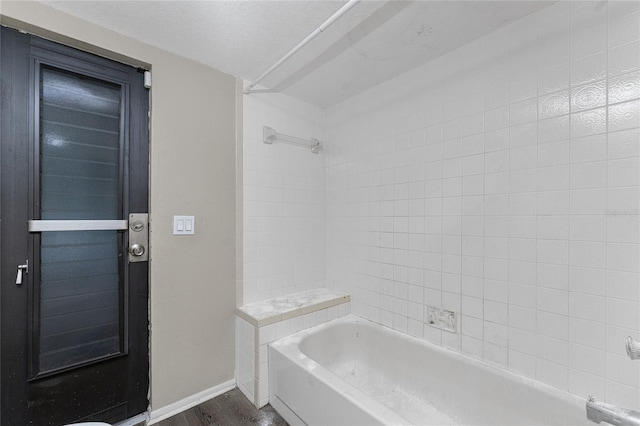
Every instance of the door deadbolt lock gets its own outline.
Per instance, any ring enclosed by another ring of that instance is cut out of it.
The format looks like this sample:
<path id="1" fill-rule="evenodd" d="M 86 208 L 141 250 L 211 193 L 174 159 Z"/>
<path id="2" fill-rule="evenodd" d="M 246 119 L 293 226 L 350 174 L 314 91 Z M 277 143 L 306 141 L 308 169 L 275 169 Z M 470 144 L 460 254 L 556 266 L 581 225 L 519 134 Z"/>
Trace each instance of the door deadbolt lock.
<path id="1" fill-rule="evenodd" d="M 129 240 L 129 262 L 144 262 L 149 260 L 149 256 L 147 248 L 149 245 L 148 239 L 149 239 L 148 213 L 133 213 L 129 215 L 129 230 L 128 234 Z"/>
<path id="2" fill-rule="evenodd" d="M 130 250 L 129 251 L 132 256 L 138 257 L 142 256 L 145 252 L 146 251 L 144 246 L 140 244 L 134 244 L 130 246 Z"/>
<path id="3" fill-rule="evenodd" d="M 143 230 L 144 230 L 145 226 L 143 221 L 139 220 L 136 220 L 130 223 L 130 228 L 132 231 L 139 232 Z"/>

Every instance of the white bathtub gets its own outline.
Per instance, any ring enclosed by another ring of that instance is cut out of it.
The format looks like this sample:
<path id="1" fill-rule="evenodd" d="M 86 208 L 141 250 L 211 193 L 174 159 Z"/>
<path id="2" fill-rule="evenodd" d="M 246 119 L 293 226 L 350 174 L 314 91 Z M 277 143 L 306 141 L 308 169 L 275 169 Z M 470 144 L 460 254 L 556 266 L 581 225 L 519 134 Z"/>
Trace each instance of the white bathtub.
<path id="1" fill-rule="evenodd" d="M 269 365 L 270 403 L 292 425 L 398 425 L 403 424 L 426 425 L 594 425 L 586 419 L 583 399 L 428 343 L 351 315 L 296 334 L 273 343 L 269 348 Z"/>

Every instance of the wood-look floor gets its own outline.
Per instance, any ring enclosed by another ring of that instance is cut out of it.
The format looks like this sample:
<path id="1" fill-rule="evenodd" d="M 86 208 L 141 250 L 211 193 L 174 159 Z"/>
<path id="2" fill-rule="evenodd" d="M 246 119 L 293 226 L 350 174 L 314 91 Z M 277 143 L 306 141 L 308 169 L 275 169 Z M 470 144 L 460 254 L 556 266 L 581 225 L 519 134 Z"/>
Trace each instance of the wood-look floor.
<path id="1" fill-rule="evenodd" d="M 224 426 L 238 426 L 247 425 L 268 426 L 272 425 L 277 426 L 289 426 L 285 421 L 269 404 L 258 411 L 241 392 L 238 387 L 219 396 L 190 409 L 155 424 L 155 426 L 203 426 L 207 425 Z"/>

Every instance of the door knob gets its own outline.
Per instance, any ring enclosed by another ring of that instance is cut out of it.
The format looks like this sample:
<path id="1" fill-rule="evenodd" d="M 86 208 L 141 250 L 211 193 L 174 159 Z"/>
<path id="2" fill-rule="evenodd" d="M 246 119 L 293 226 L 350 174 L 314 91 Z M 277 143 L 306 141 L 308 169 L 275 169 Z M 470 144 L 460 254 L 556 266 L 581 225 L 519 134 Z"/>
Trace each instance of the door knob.
<path id="1" fill-rule="evenodd" d="M 131 245 L 129 251 L 132 256 L 138 257 L 142 256 L 145 252 L 145 247 L 141 244 L 136 243 L 136 244 Z"/>
<path id="2" fill-rule="evenodd" d="M 631 336 L 628 336 L 626 340 L 626 351 L 629 357 L 633 360 L 640 359 L 640 342 L 635 341 Z"/>

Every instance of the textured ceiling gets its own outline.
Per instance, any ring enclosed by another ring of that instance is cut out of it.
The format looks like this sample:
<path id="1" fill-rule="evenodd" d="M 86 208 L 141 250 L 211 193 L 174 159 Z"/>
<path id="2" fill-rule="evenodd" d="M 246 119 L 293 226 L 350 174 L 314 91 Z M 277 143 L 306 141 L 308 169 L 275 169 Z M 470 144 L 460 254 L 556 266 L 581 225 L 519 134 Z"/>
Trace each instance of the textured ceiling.
<path id="1" fill-rule="evenodd" d="M 411 69 L 552 3 L 548 1 L 362 1 L 264 81 L 263 85 L 321 106 L 330 106 Z M 230 74 L 249 80 L 253 80 L 314 30 L 343 5 L 344 1 L 117 1 L 92 0 L 76 1 L 42 0 L 45 4 L 99 25 L 208 65 Z"/>

